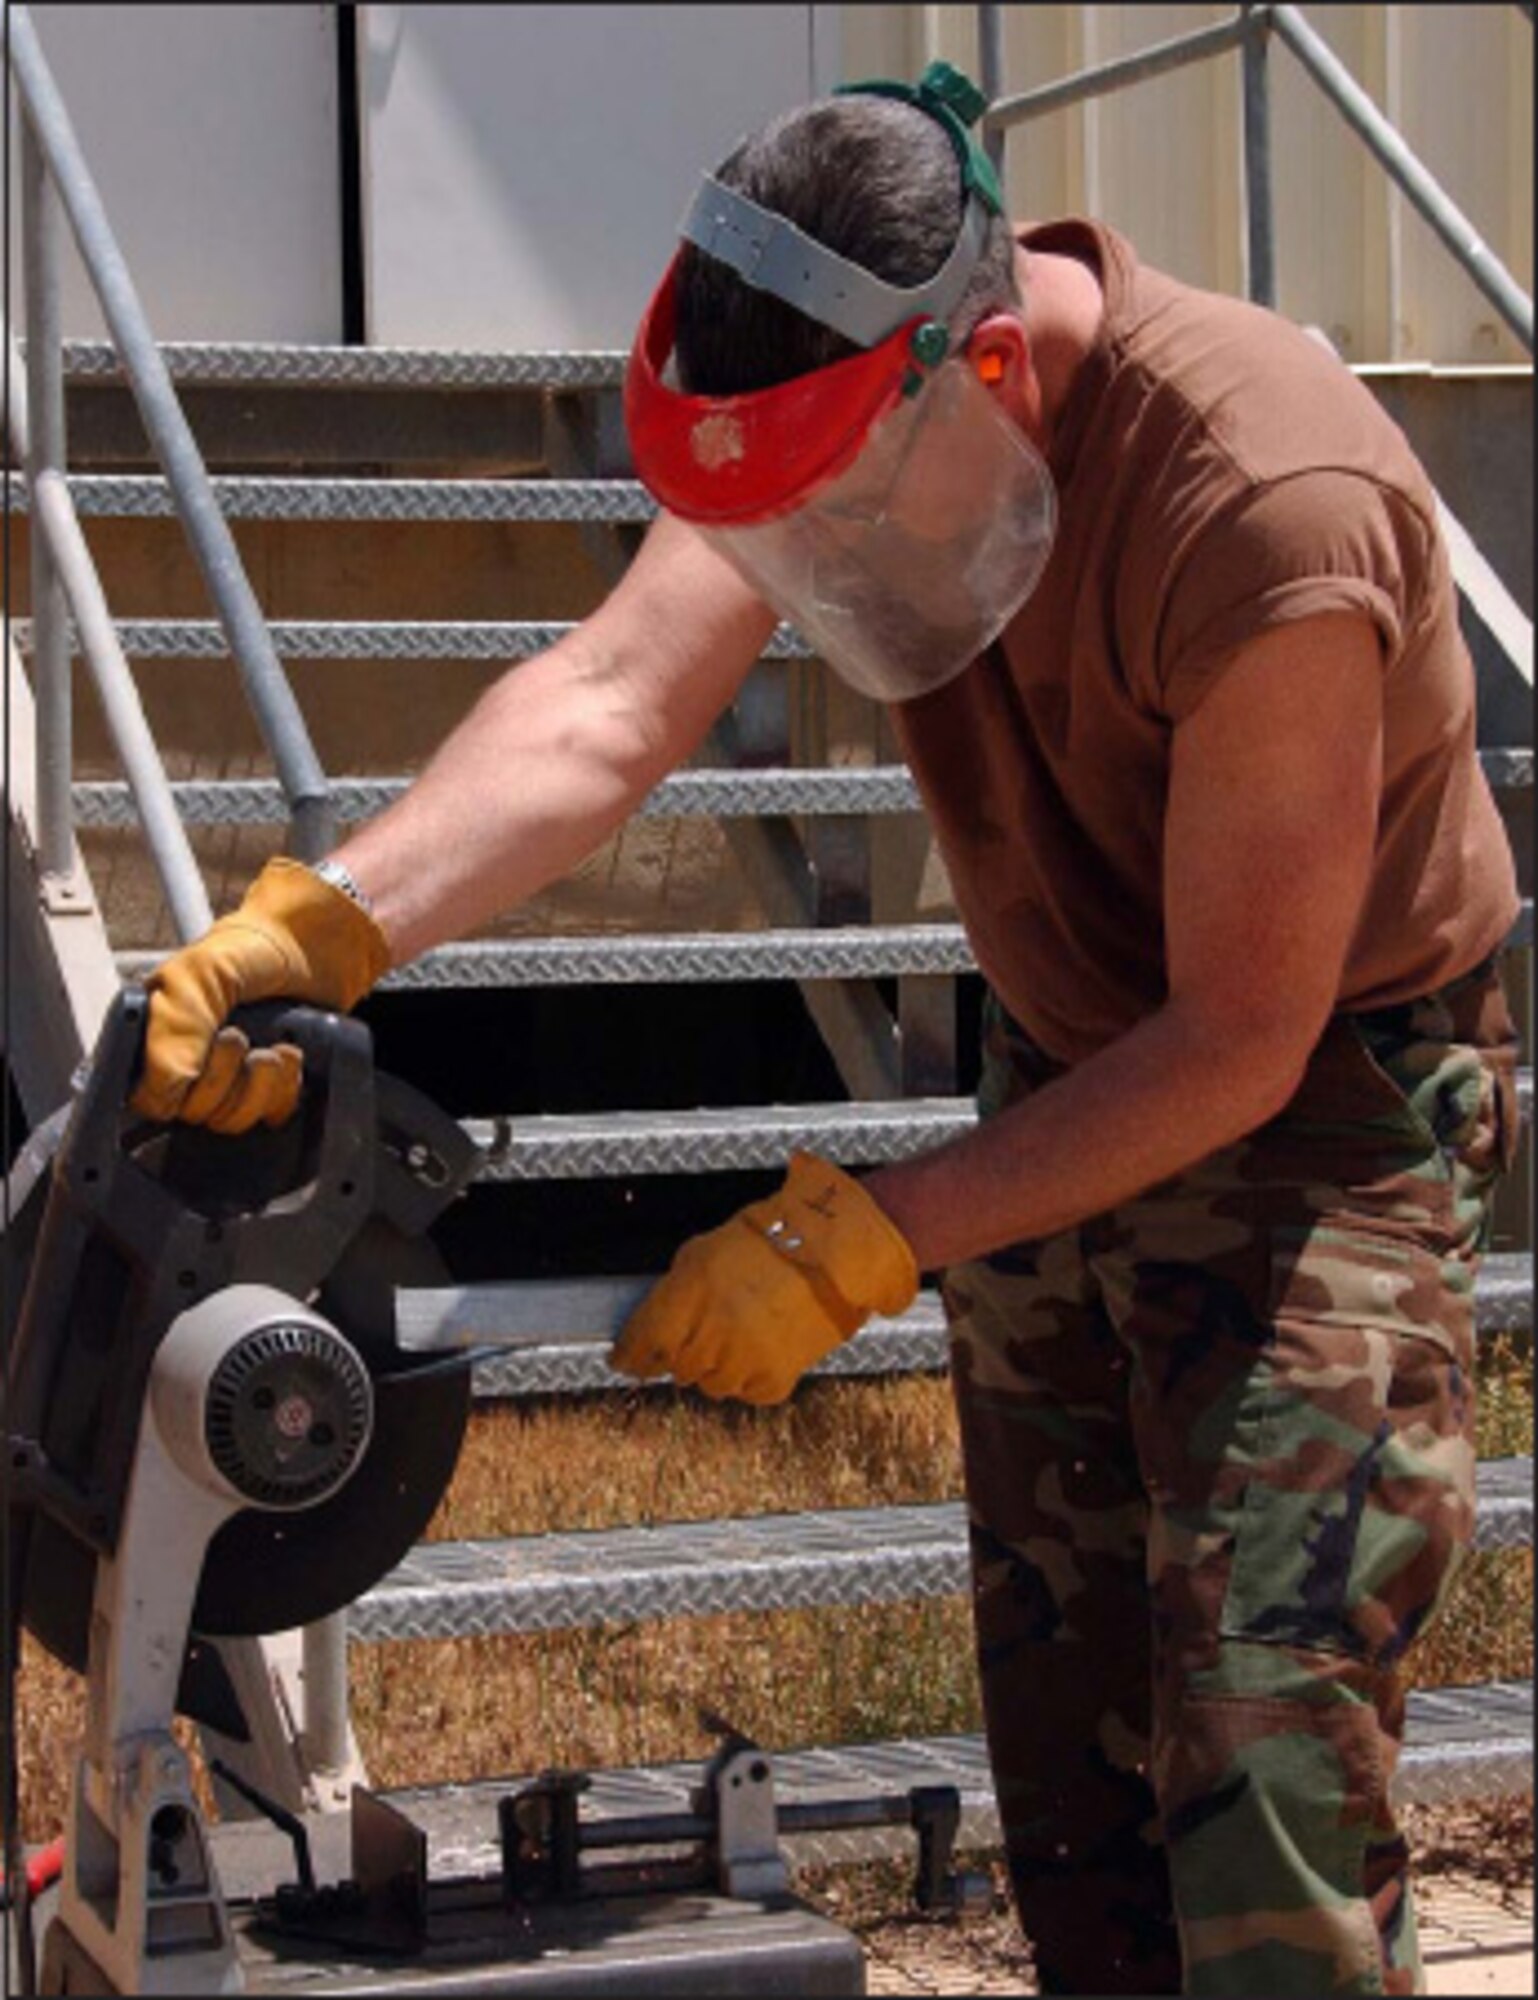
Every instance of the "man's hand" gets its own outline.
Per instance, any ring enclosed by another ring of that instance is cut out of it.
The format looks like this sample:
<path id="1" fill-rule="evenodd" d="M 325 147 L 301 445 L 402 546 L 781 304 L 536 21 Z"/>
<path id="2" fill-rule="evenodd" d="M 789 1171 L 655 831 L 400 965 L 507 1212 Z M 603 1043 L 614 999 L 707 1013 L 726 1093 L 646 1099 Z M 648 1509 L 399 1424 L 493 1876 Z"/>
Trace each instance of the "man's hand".
<path id="1" fill-rule="evenodd" d="M 918 1271 L 906 1240 L 859 1184 L 836 1167 L 807 1154 L 795 1154 L 783 1187 L 773 1197 L 748 1205 L 722 1227 L 684 1243 L 667 1274 L 632 1315 L 610 1357 L 614 1368 L 644 1379 L 665 1373 L 710 1395 L 766 1404 L 785 1400 L 804 1371 L 855 1331 L 872 1312 L 893 1315 L 905 1310 L 916 1294 Z"/>
<path id="2" fill-rule="evenodd" d="M 280 1125 L 293 1113 L 301 1086 L 300 1053 L 290 1044 L 254 1050 L 241 1030 L 225 1025 L 232 1010 L 245 1003 L 282 997 L 347 1012 L 389 967 L 390 950 L 377 924 L 359 904 L 301 863 L 282 858 L 269 861 L 239 907 L 155 970 L 147 984 L 151 995 L 143 1075 L 130 1103 L 141 1117 L 166 1122 L 174 1119 L 233 1135 L 261 1123 Z"/>

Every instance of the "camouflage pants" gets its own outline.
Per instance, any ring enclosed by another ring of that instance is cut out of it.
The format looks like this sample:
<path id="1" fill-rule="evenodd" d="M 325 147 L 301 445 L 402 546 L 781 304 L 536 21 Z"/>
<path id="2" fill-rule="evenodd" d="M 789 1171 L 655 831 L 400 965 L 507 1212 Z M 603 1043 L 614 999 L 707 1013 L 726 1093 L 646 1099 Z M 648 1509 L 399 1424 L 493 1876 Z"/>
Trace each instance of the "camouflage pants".
<path id="1" fill-rule="evenodd" d="M 1405 1845 L 1387 1798 L 1403 1729 L 1402 1657 L 1442 1602 L 1471 1535 L 1474 1496 L 1472 1287 L 1493 1185 L 1515 1142 L 1514 1035 L 1498 980 L 1487 969 L 1419 1003 L 1332 1021 L 1299 1090 L 1281 1115 L 1245 1140 L 1089 1225 L 954 1269 L 945 1282 L 971 1519 L 976 1626 L 987 1734 L 1016 1901 L 1047 1992 L 1266 1995 L 1418 1991 L 1421 1981 Z M 1054 1066 L 994 1007 L 979 1103 L 985 1116 L 1052 1079 Z"/>

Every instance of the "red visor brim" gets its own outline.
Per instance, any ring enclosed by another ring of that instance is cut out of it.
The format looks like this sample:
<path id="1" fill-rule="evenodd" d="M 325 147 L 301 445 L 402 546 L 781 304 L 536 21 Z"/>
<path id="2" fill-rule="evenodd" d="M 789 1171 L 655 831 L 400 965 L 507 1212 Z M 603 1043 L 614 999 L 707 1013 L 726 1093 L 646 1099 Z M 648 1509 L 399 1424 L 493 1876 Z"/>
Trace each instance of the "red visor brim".
<path id="1" fill-rule="evenodd" d="M 854 461 L 874 425 L 897 402 L 913 369 L 909 343 L 917 320 L 899 329 L 877 347 L 766 390 L 722 398 L 685 395 L 666 386 L 662 378 L 674 345 L 678 260 L 675 256 L 642 320 L 629 360 L 624 387 L 624 413 L 636 474 L 662 506 L 685 521 L 721 525 L 768 521 L 797 508 Z"/>

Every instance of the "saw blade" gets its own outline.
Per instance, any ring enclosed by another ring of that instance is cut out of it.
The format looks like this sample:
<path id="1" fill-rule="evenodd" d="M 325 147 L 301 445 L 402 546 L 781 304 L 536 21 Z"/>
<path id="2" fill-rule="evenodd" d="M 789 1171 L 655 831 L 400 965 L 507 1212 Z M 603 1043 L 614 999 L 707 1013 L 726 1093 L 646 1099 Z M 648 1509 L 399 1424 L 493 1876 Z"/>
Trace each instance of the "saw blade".
<path id="1" fill-rule="evenodd" d="M 278 1514 L 249 1508 L 234 1516 L 210 1541 L 192 1620 L 193 1629 L 210 1637 L 259 1635 L 309 1623 L 351 1603 L 405 1556 L 429 1524 L 457 1464 L 471 1403 L 470 1368 L 412 1368 L 393 1341 L 396 1286 L 441 1285 L 447 1273 L 437 1250 L 424 1238 L 407 1238 L 376 1215 L 363 1226 L 313 1303 L 357 1348 L 373 1378 L 375 1415 L 372 1438 L 354 1474 L 337 1494 L 314 1508 Z"/>

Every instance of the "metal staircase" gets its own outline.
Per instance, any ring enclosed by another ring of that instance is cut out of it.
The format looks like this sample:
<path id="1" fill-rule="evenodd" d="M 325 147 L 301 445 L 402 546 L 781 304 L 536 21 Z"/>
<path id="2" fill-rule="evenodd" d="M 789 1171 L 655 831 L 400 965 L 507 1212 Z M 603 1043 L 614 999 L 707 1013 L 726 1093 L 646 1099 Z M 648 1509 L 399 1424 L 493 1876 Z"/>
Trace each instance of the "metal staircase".
<path id="1" fill-rule="evenodd" d="M 907 898 L 872 891 L 887 832 L 918 825 L 911 779 L 879 754 L 879 722 L 869 721 L 872 762 L 836 765 L 798 719 L 785 671 L 815 678 L 804 644 L 782 630 L 700 768 L 676 774 L 647 801 L 640 817 L 720 824 L 762 920 L 740 929 L 484 937 L 433 953 L 387 978 L 378 1001 L 475 991 L 777 982 L 798 989 L 844 1088 L 824 1101 L 513 1116 L 499 1103 L 477 1104 L 464 1122 L 486 1153 L 481 1179 L 513 1207 L 530 1183 L 771 1170 L 801 1144 L 853 1165 L 898 1159 L 967 1128 L 974 1116 L 957 1074 L 957 1000 L 975 974 L 960 926 L 919 912 L 914 869 L 899 870 Z M 430 409 L 415 448 L 422 459 L 464 427 L 465 398 L 513 398 L 544 465 L 504 478 L 405 477 L 340 462 L 304 473 L 215 473 L 205 490 L 221 521 L 251 524 L 489 524 L 578 530 L 597 576 L 616 573 L 652 508 L 615 453 L 619 356 L 167 345 L 158 363 L 185 402 L 196 397 L 214 462 L 259 456 L 263 399 L 299 387 L 335 401 L 333 435 L 357 434 L 356 399 L 408 396 Z M 59 611 L 10 623 L 45 722 L 35 776 L 13 788 L 7 832 L 13 906 L 28 913 L 16 946 L 19 974 L 64 1000 L 21 1019 L 8 1059 L 30 1118 L 53 1109 L 114 981 L 144 973 L 168 946 L 150 857 L 123 844 L 132 828 L 159 817 L 185 868 L 192 834 L 267 832 L 313 854 L 329 826 L 369 817 L 407 782 L 400 770 L 326 772 L 318 791 L 294 755 L 238 772 L 131 767 L 129 779 L 76 776 L 58 736 Z M 351 1643 L 536 1631 L 616 1621 L 937 1596 L 966 1588 L 962 1510 L 943 1505 L 794 1515 L 420 1548 L 351 1610 Z M 103 697 L 124 719 L 120 755 L 145 729 L 128 662 L 199 676 L 250 643 L 237 620 L 133 615 L 93 638 L 83 536 L 60 523 L 60 488 L 78 516 L 107 524 L 189 515 L 185 477 L 101 468 L 129 405 L 114 347 L 66 343 L 49 358 L 47 313 L 39 305 L 25 346 L 32 429 L 17 428 L 20 349 L 13 370 L 12 442 L 29 467 L 10 500 L 30 521 L 35 607 L 62 588 Z M 481 1398 L 599 1392 L 615 1383 L 602 1357 L 639 1280 L 575 1269 L 558 1279 L 481 1282 L 403 1296 L 402 1316 L 426 1344 L 443 1325 L 503 1347 L 475 1367 Z M 422 678 L 424 705 L 444 662 L 515 663 L 556 642 L 569 619 L 452 620 L 452 592 L 428 619 L 274 617 L 263 629 L 270 660 L 314 672 L 333 662 L 405 665 Z M 1532 1734 L 1522 1690 L 1504 1686 L 1415 1696 L 1401 1787 L 1415 1797 L 1529 1785 Z M 949 1780 L 961 1785 L 971 1838 L 996 1835 L 980 1742 L 970 1738 L 810 1751 L 778 1767 L 785 1798 Z M 821 1369 L 842 1376 L 944 1368 L 939 1300 L 927 1293 L 902 1320 L 874 1323 Z M 38 133 L 29 228 L 33 296 L 45 282 L 49 176 L 70 184 L 79 160 L 47 111 L 37 54 L 22 35 L 18 77 Z M 1481 1549 L 1532 1545 L 1532 1463 L 1524 1458 L 1481 1467 Z M 1479 1296 L 1481 1330 L 1532 1329 L 1531 1265 L 1514 1250 L 1490 1260 Z M 1459 568 L 1472 616 L 1531 662 L 1531 625 L 1476 563 Z M 605 1776 L 592 1795 L 598 1813 L 674 1799 L 691 1780 L 681 1768 Z M 1531 813 L 1532 749 L 1504 744 L 1482 754 L 1510 814 Z M 494 1840 L 494 1801 L 462 1787 L 434 1842 Z M 170 897 L 175 934 L 200 929 L 199 896 Z M 78 425 L 74 472 L 64 475 L 65 384 Z M 838 1835 L 815 1851 L 845 1855 L 856 1836 Z M 94 882 L 83 855 L 108 834 Z M 183 769 L 199 760 L 172 742 L 160 746 Z M 1531 901 L 1513 943 L 1531 949 Z M 58 826 L 61 754 L 67 824 Z"/>

